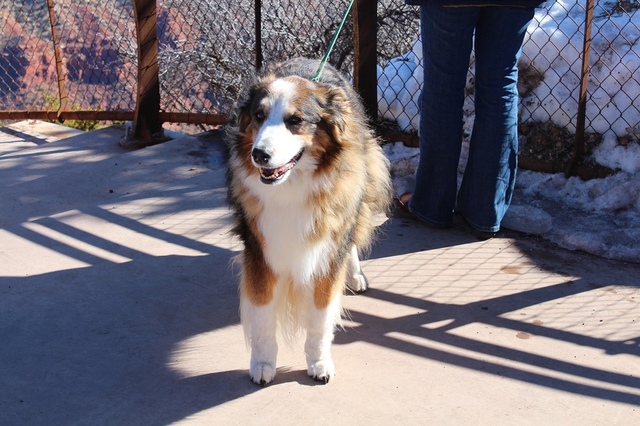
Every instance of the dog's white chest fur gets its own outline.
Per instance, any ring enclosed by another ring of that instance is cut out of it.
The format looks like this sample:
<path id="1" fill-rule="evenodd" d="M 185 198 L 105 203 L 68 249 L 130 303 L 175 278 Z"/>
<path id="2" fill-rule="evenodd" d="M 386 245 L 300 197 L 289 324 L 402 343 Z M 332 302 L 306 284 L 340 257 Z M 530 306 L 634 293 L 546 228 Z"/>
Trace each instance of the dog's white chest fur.
<path id="1" fill-rule="evenodd" d="M 256 182 L 258 195 L 263 204 L 263 208 L 258 223 L 260 230 L 264 237 L 264 253 L 267 263 L 278 275 L 285 276 L 290 275 L 295 285 L 312 286 L 313 277 L 325 274 L 329 269 L 329 254 L 335 250 L 335 243 L 329 238 L 311 241 L 309 237 L 314 233 L 314 217 L 307 201 L 311 188 L 310 182 L 306 183 L 304 177 L 298 176 L 295 185 L 288 183 L 275 187 L 265 187 L 261 182 Z"/>

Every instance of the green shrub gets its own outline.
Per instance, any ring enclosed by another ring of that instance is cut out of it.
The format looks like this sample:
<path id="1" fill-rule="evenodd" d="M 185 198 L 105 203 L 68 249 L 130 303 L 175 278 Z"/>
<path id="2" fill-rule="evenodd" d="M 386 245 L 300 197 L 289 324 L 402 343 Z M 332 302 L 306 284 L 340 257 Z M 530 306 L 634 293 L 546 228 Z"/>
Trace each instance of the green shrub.
<path id="1" fill-rule="evenodd" d="M 66 126 L 84 131 L 90 131 L 98 129 L 105 126 L 98 120 L 66 120 L 62 121 L 56 120 L 48 120 L 49 122 L 56 123 L 60 122 L 62 124 Z M 44 104 L 46 110 L 58 110 L 60 106 L 60 101 L 57 95 L 46 92 L 44 94 L 45 106 Z M 79 105 L 74 103 L 69 106 L 72 111 L 78 111 L 81 109 Z M 92 108 L 88 108 L 87 111 L 97 111 L 97 109 Z"/>

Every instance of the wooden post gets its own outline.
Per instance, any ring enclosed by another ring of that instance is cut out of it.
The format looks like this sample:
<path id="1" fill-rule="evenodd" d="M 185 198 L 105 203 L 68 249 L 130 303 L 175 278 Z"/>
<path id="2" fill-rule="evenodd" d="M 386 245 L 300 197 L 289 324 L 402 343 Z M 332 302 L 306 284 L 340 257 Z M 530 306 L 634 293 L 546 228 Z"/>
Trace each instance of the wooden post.
<path id="1" fill-rule="evenodd" d="M 354 70 L 353 74 L 354 86 L 362 98 L 366 112 L 374 124 L 377 120 L 378 109 L 377 96 L 377 10 L 378 0 L 356 0 L 354 4 Z"/>
<path id="2" fill-rule="evenodd" d="M 160 101 L 158 57 L 157 18 L 157 9 L 156 0 L 133 0 L 136 25 L 136 30 L 138 49 L 138 74 L 136 104 L 134 113 L 133 130 L 133 140 L 121 142 L 121 145 L 133 148 L 146 146 L 166 140 L 163 134 L 162 124 L 159 120 Z"/>

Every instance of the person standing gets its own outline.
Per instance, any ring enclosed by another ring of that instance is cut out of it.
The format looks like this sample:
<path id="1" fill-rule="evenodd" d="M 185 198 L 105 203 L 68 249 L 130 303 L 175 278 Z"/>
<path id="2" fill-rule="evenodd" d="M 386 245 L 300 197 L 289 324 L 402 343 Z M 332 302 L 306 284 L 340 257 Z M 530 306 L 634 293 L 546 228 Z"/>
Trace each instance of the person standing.
<path id="1" fill-rule="evenodd" d="M 501 221 L 510 204 L 516 179 L 518 140 L 518 119 L 517 64 L 528 25 L 533 19 L 536 7 L 544 3 L 539 0 L 406 0 L 406 4 L 421 5 L 421 27 L 424 73 L 424 84 L 420 102 L 420 156 L 413 193 L 402 194 L 397 201 L 400 207 L 430 225 L 443 228 L 452 226 L 455 211 L 461 216 L 476 237 L 483 239 L 492 237 L 500 228 Z M 459 191 L 457 185 L 457 170 L 462 144 L 463 107 L 466 81 L 471 51 L 475 46 L 475 119 L 470 140 L 468 160 Z"/>

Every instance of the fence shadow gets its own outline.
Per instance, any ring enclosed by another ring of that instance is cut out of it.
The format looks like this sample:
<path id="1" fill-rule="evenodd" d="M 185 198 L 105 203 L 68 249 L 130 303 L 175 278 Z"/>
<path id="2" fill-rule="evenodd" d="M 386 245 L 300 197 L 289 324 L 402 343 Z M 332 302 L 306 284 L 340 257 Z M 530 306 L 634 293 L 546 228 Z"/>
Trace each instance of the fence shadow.
<path id="1" fill-rule="evenodd" d="M 364 271 L 369 273 L 371 288 L 361 296 L 366 300 L 350 303 L 348 318 L 356 324 L 337 334 L 336 343 L 342 345 L 357 342 L 364 342 L 448 364 L 579 395 L 634 405 L 640 404 L 640 394 L 631 390 L 640 388 L 640 378 L 625 368 L 613 368 L 607 363 L 597 366 L 573 358 L 567 359 L 554 351 L 555 345 L 571 345 L 582 350 L 596 350 L 604 359 L 622 355 L 640 357 L 640 335 L 631 328 L 638 321 L 634 308 L 639 287 L 637 266 L 563 250 L 541 240 L 514 234 L 499 244 L 478 242 L 457 230 L 435 230 L 404 220 L 394 219 L 383 225 L 383 236 L 375 247 Z M 469 326 L 482 327 L 494 330 L 509 330 L 516 337 L 511 344 L 481 336 L 475 337 L 461 330 Z M 400 307 L 411 314 L 387 317 L 367 308 L 368 299 Z M 548 342 L 534 347 L 518 345 L 518 340 L 531 338 Z M 585 318 L 593 324 L 581 331 L 578 322 Z M 545 322 L 523 312 L 538 312 L 537 318 L 551 318 Z M 598 320 L 601 327 L 608 327 L 606 333 L 593 326 Z M 512 241 L 511 247 L 504 248 L 505 241 Z M 538 274 L 552 277 L 537 279 Z M 521 254 L 512 257 L 507 251 Z M 591 315 L 600 314 L 599 320 Z"/>
<path id="2" fill-rule="evenodd" d="M 256 391 L 244 371 L 217 367 L 216 352 L 202 355 L 211 358 L 215 372 L 189 376 L 175 367 L 175 358 L 186 339 L 239 324 L 236 276 L 228 263 L 236 251 L 229 235 L 223 168 L 205 173 L 206 147 L 196 139 L 188 143 L 170 142 L 165 145 L 129 153 L 116 149 L 95 149 L 77 161 L 69 160 L 64 142 L 46 148 L 49 155 L 31 151 L 3 158 L 14 166 L 4 167 L 3 174 L 11 178 L 3 189 L 0 282 L 0 364 L 7 366 L 0 389 L 0 424 L 80 424 L 95 419 L 118 423 L 167 424 Z M 112 146 L 118 138 L 109 131 L 97 135 L 101 145 L 110 134 Z M 224 348 L 227 342 L 213 338 L 213 349 Z M 76 149 L 82 150 L 84 144 L 76 142 Z M 36 170 L 46 170 L 44 177 Z"/>

